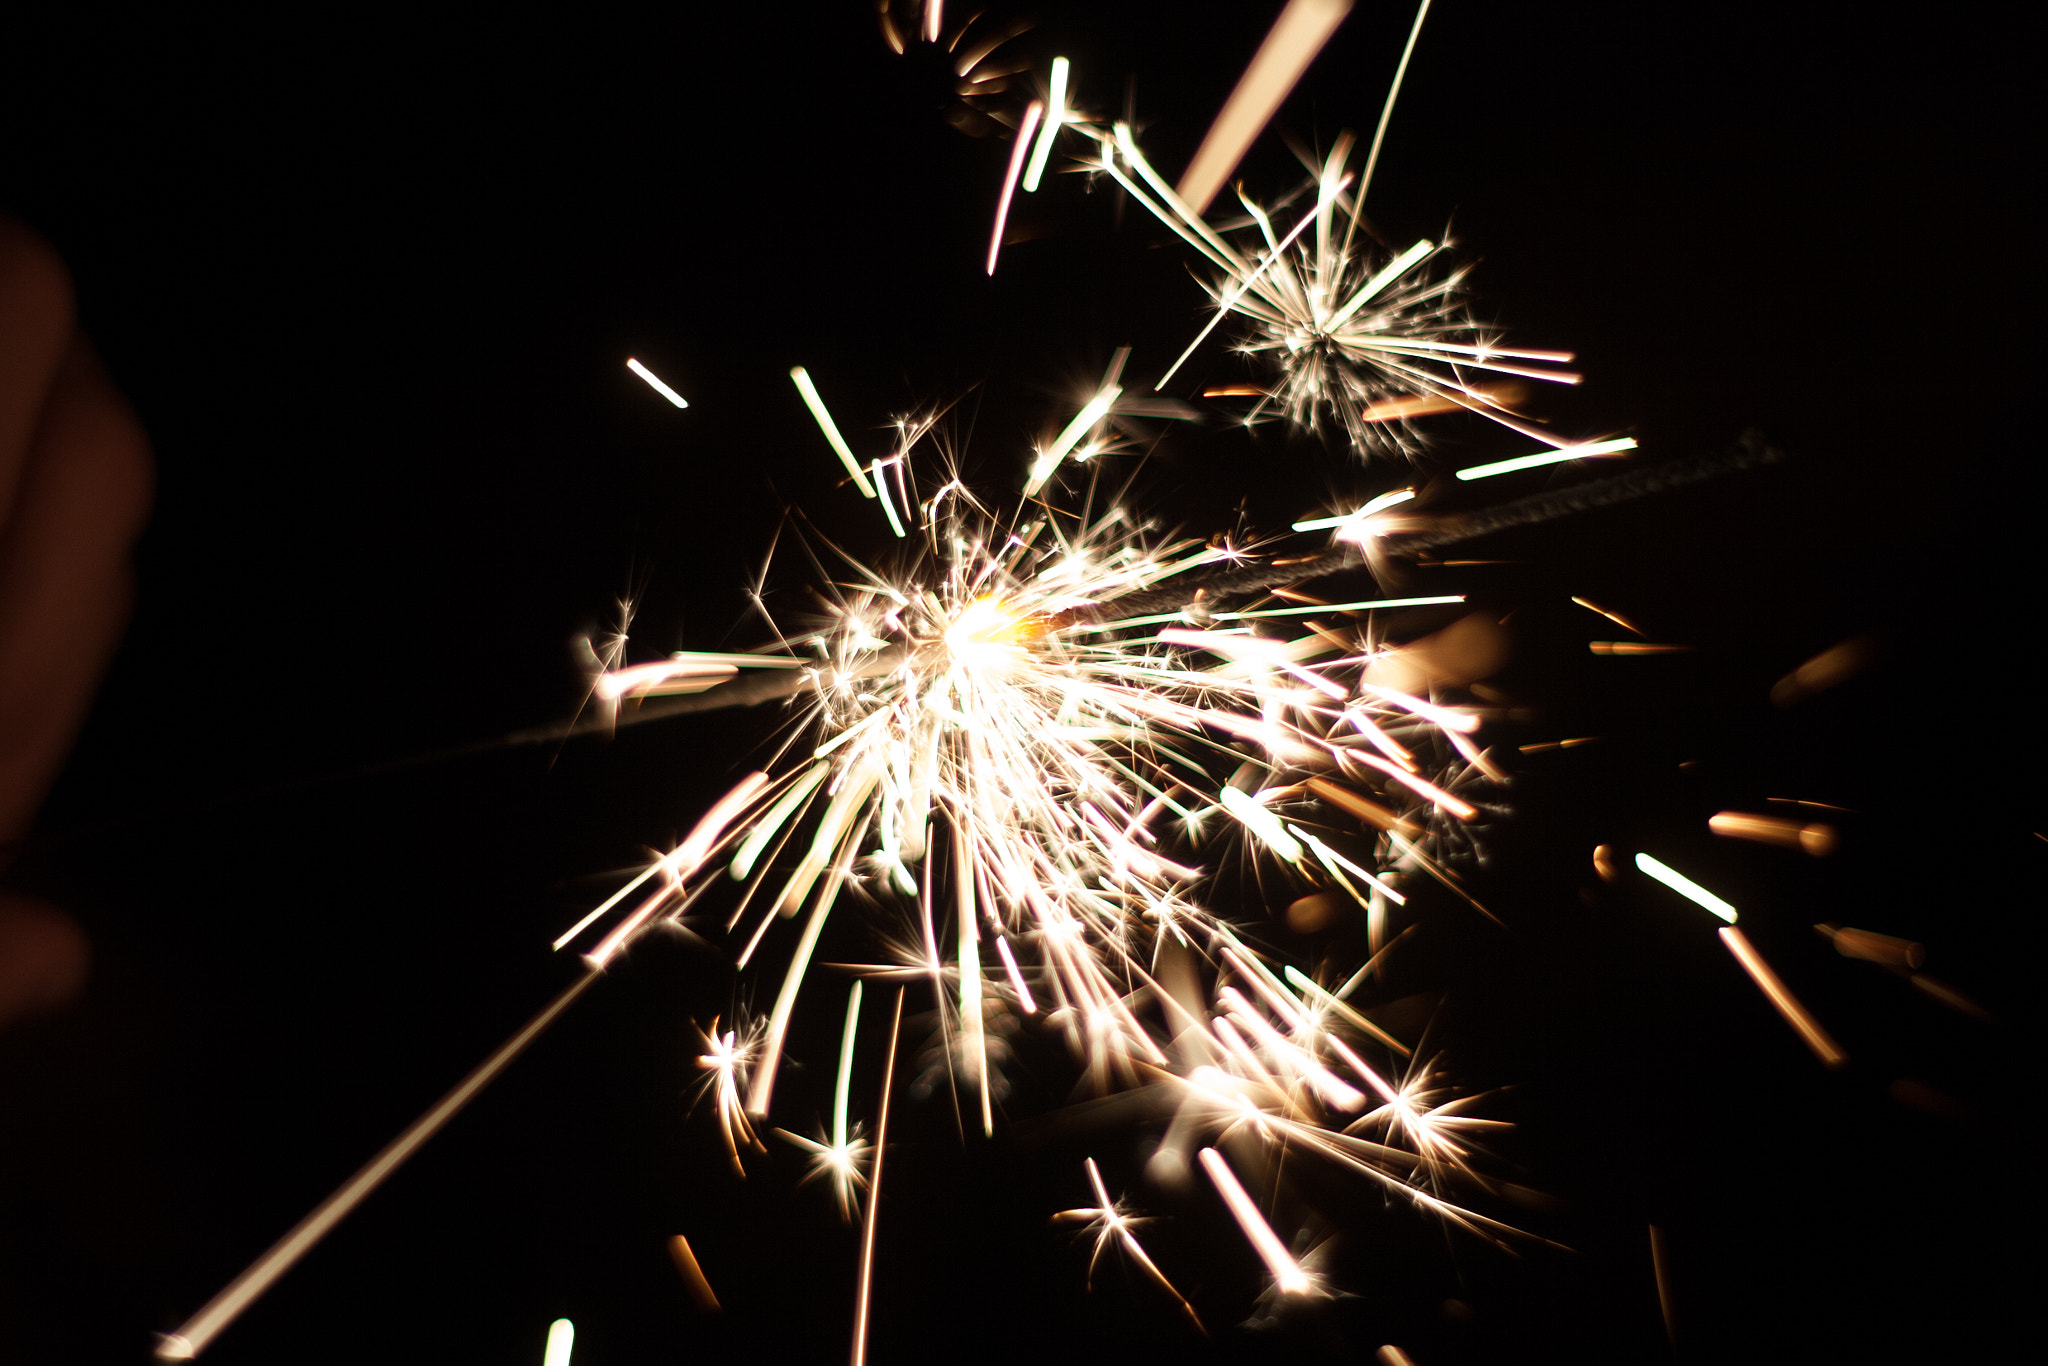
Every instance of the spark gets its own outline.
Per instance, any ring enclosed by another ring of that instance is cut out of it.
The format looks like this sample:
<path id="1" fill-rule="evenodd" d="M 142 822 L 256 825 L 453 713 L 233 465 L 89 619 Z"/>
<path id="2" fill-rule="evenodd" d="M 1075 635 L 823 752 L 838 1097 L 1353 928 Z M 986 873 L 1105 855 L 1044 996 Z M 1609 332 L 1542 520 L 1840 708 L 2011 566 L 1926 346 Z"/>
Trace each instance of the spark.
<path id="1" fill-rule="evenodd" d="M 1616 438 L 1609 440 L 1563 446 L 1554 449 L 1458 470 L 1455 475 L 1459 480 L 1468 481 L 1579 459 L 1621 454 L 1638 448 L 1634 438 Z"/>
<path id="2" fill-rule="evenodd" d="M 677 392 L 636 359 L 629 357 L 626 362 L 628 368 L 680 410 L 689 406 L 686 400 Z"/>
<path id="3" fill-rule="evenodd" d="M 754 1059 L 759 1042 L 753 1031 L 728 1030 L 720 1034 L 715 1019 L 709 1031 L 699 1032 L 705 1052 L 697 1058 L 697 1066 L 708 1074 L 701 1084 L 704 1093 L 710 1097 L 728 1157 L 736 1173 L 743 1177 L 745 1173 L 740 1154 L 742 1148 L 765 1151 L 749 1122 L 741 1101 L 742 1077 Z"/>
<path id="4" fill-rule="evenodd" d="M 1093 1235 L 1094 1243 L 1088 1266 L 1088 1284 L 1091 1291 L 1094 1274 L 1105 1252 L 1115 1246 L 1136 1264 L 1177 1303 L 1197 1329 L 1207 1334 L 1199 1316 L 1189 1302 L 1170 1281 L 1138 1241 L 1135 1230 L 1147 1221 L 1131 1214 L 1125 1200 L 1111 1198 L 1094 1159 L 1090 1157 L 1083 1162 L 1097 1205 L 1062 1211 L 1053 1216 L 1055 1223 L 1084 1223 L 1083 1235 Z"/>
<path id="5" fill-rule="evenodd" d="M 1621 615 L 1579 596 L 1572 596 L 1571 602 L 1609 620 L 1640 637 L 1646 634 L 1640 627 Z"/>
<path id="6" fill-rule="evenodd" d="M 755 1122 L 773 1108 L 779 1065 L 821 935 L 847 889 L 914 902 L 923 942 L 905 961 L 940 988 L 955 1081 L 974 1099 L 983 1131 L 994 1129 L 995 1020 L 1010 1010 L 1045 1020 L 1102 1089 L 1191 1076 L 1238 1037 L 1259 1097 L 1308 1088 L 1311 1105 L 1355 1113 L 1376 1072 L 1329 1028 L 1312 1028 L 1275 973 L 1192 896 L 1205 873 L 1172 846 L 1212 814 L 1228 817 L 1299 882 L 1348 895 L 1371 913 L 1402 898 L 1381 875 L 1390 860 L 1429 866 L 1411 810 L 1470 821 L 1478 809 L 1453 792 L 1470 760 L 1425 775 L 1420 754 L 1457 754 L 1476 715 L 1366 679 L 1366 671 L 1400 651 L 1368 647 L 1323 623 L 1382 609 L 1463 601 L 1453 594 L 1203 611 L 1211 630 L 1174 628 L 1185 613 L 1118 615 L 1117 604 L 1243 561 L 1243 552 L 1154 533 L 1114 504 L 1084 516 L 1029 496 L 998 516 L 953 475 L 921 494 L 908 457 L 898 470 L 916 523 L 910 558 L 889 568 L 844 559 L 849 581 L 825 590 L 825 614 L 787 627 L 757 658 L 812 657 L 795 692 L 796 762 L 731 797 L 738 815 L 690 841 L 684 875 L 641 882 L 637 907 L 613 897 L 609 913 L 634 928 L 690 913 L 722 852 L 745 889 L 725 925 L 742 939 L 741 968 L 765 950 L 779 957 L 781 981 L 748 1066 L 727 1071 Z M 1211 944 L 1277 1014 L 1220 981 L 1204 1010 L 1215 1044 L 1190 1044 L 1181 1010 L 1144 989 L 1162 937 Z M 1394 1151 L 1335 1133 L 1297 1098 L 1262 1122 L 1340 1164 L 1391 1181 L 1429 1209 L 1454 1210 L 1383 1172 Z M 859 988 L 850 998 L 832 1130 L 822 1142 L 780 1132 L 812 1153 L 850 1211 L 860 1146 L 844 1115 Z M 1313 801 L 1333 787 L 1388 813 L 1372 840 L 1314 828 Z M 1419 1145 L 1406 1161 L 1442 1168 L 1449 1149 L 1417 1118 L 1400 1131 Z M 1114 394 L 1113 375 L 1054 446 L 1072 446 Z M 1271 775 L 1261 796 L 1220 778 L 1250 756 Z M 773 932 L 781 921 L 802 916 L 793 944 Z M 1358 751 L 1365 737 L 1401 762 Z M 1351 1030 L 1363 1017 L 1339 1011 L 1332 1019 Z"/>
<path id="7" fill-rule="evenodd" d="M 1226 1204 L 1273 1277 L 1277 1287 L 1285 1294 L 1308 1294 L 1314 1289 L 1313 1280 L 1289 1253 L 1220 1154 L 1214 1148 L 1203 1148 L 1197 1156 Z"/>
<path id="8" fill-rule="evenodd" d="M 161 1360 L 187 1360 L 195 1357 L 349 1213 L 478 1094 L 600 976 L 593 970 L 585 972 L 424 1114 L 418 1118 L 174 1332 L 161 1336 L 155 1354 Z"/>
<path id="9" fill-rule="evenodd" d="M 1781 707 L 1789 707 L 1843 682 L 1861 672 L 1875 662 L 1878 654 L 1876 643 L 1869 637 L 1857 637 L 1840 643 L 1820 653 L 1777 681 L 1769 692 L 1772 702 Z"/>
<path id="10" fill-rule="evenodd" d="M 1044 109 L 1044 121 L 1023 177 L 1022 186 L 1026 193 L 1036 193 L 1051 154 L 1058 131 L 1068 118 L 1066 99 L 1070 65 L 1066 57 L 1057 57 L 1052 61 L 1049 96 Z M 1020 136 L 1020 147 L 1025 140 Z"/>
<path id="11" fill-rule="evenodd" d="M 863 1224 L 851 1366 L 864 1366 L 873 1282 L 873 1258 L 883 1161 L 885 1156 L 895 1062 L 902 1015 L 903 989 L 899 987 L 895 1000 L 881 1093 L 871 1181 L 871 1196 Z"/>
<path id="12" fill-rule="evenodd" d="M 672 1259 L 689 1295 L 702 1308 L 709 1312 L 720 1312 L 721 1306 L 686 1237 L 680 1233 L 670 1236 L 668 1244 Z"/>
<path id="13" fill-rule="evenodd" d="M 1075 417 L 1041 453 L 1031 469 L 1025 490 L 1027 496 L 1036 495 L 1063 459 L 1074 449 L 1075 445 L 1105 417 L 1122 391 L 1119 385 L 1110 381 L 1085 405 Z"/>
<path id="14" fill-rule="evenodd" d="M 1647 853 L 1638 852 L 1635 856 L 1636 865 L 1642 871 L 1731 925 L 1736 924 L 1738 912 L 1733 905 Z"/>
<path id="15" fill-rule="evenodd" d="M 1738 928 L 1731 925 L 1718 931 L 1725 945 L 1774 1007 L 1827 1068 L 1836 1069 L 1846 1065 L 1849 1055 L 1789 989 Z"/>
<path id="16" fill-rule="evenodd" d="M 1289 0 L 1214 122 L 1177 188 L 1179 196 L 1197 214 L 1205 212 L 1242 158 L 1351 8 L 1351 0 Z"/>
<path id="17" fill-rule="evenodd" d="M 575 1337 L 575 1330 L 572 1321 L 566 1318 L 561 1318 L 552 1322 L 549 1328 L 545 1346 L 543 1366 L 569 1366 Z"/>
<path id="18" fill-rule="evenodd" d="M 1517 416 L 1505 391 L 1478 383 L 1478 375 L 1496 374 L 1571 384 L 1581 377 L 1558 367 L 1572 359 L 1569 352 L 1508 347 L 1468 317 L 1461 303 L 1464 269 L 1441 272 L 1430 268 L 1446 247 L 1426 238 L 1389 257 L 1357 243 L 1355 230 L 1363 211 L 1344 167 L 1354 147 L 1349 134 L 1341 136 L 1316 171 L 1316 205 L 1284 234 L 1276 232 L 1270 212 L 1239 191 L 1252 236 L 1240 245 L 1206 222 L 1198 210 L 1164 181 L 1142 153 L 1128 124 L 1117 123 L 1108 131 L 1076 123 L 1075 128 L 1099 143 L 1099 169 L 1220 272 L 1206 284 L 1218 316 L 1234 315 L 1249 326 L 1236 350 L 1275 361 L 1279 377 L 1246 421 L 1256 421 L 1270 405 L 1298 427 L 1314 430 L 1327 414 L 1337 417 L 1358 452 L 1410 453 L 1409 418 L 1447 406 L 1473 412 L 1553 448 L 1572 445 Z M 1341 213 L 1346 230 L 1334 231 Z"/>
<path id="19" fill-rule="evenodd" d="M 986 260 L 986 274 L 994 274 L 1001 248 L 1011 202 L 1027 155 L 1031 147 L 1032 134 L 1044 112 L 1043 102 L 1033 101 L 1027 106 L 1017 130 L 1012 154 L 999 199 Z"/>
<path id="20" fill-rule="evenodd" d="M 862 982 L 856 978 L 849 993 L 834 1100 L 832 1125 L 828 1142 L 821 1143 L 783 1129 L 778 1134 L 813 1154 L 812 1168 L 805 1181 L 821 1176 L 830 1178 L 842 1217 L 850 1221 L 857 1206 L 857 1190 L 867 1184 L 862 1168 L 869 1155 L 868 1145 L 848 1129 L 848 1105 L 852 1065 L 862 994 Z"/>
<path id="21" fill-rule="evenodd" d="M 790 374 L 804 402 L 831 446 L 864 496 L 870 498 L 876 497 L 874 488 L 870 485 L 858 462 L 833 420 L 807 371 L 801 366 L 791 368 Z"/>
<path id="22" fill-rule="evenodd" d="M 1802 821 L 1767 815 L 1723 810 L 1709 818 L 1708 827 L 1717 835 L 1801 850 L 1815 857 L 1823 857 L 1833 852 L 1839 843 L 1835 828 L 1824 823 Z"/>

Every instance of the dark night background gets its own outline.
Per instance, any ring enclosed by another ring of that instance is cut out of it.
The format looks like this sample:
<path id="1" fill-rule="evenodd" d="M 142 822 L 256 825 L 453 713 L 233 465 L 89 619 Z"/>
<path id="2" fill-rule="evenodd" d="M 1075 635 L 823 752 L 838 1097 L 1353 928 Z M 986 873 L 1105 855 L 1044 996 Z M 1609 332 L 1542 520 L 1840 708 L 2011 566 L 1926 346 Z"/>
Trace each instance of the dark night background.
<path id="1" fill-rule="evenodd" d="M 806 364 L 854 440 L 910 405 L 954 397 L 986 478 L 1010 481 L 1038 427 L 1064 418 L 1119 344 L 1155 374 L 1202 318 L 1181 248 L 1075 176 L 1020 204 L 999 276 L 979 268 L 1008 141 L 956 132 L 933 54 L 891 55 L 861 1 L 757 9 L 42 15 L 0 21 L 0 203 L 52 239 L 75 270 L 84 322 L 155 439 L 161 482 L 133 631 L 15 879 L 74 908 L 96 939 L 96 979 L 75 1009 L 0 1041 L 0 1361 L 132 1363 L 569 978 L 546 943 L 645 849 L 675 838 L 760 747 L 773 718 L 739 712 L 377 774 L 364 768 L 566 715 L 579 695 L 567 642 L 642 583 L 641 651 L 753 644 L 742 593 L 787 505 L 877 545 L 785 377 Z M 1549 1238 L 1510 1256 L 1339 1182 L 1315 1189 L 1349 1298 L 1251 1333 L 1258 1269 L 1216 1204 L 1146 1190 L 1140 1134 L 1046 1122 L 1072 1083 L 1057 1049 L 1024 1042 L 1013 1125 L 961 1149 L 942 1096 L 899 1108 L 882 1225 L 872 1359 L 1366 1359 L 1384 1341 L 1436 1363 L 1664 1360 L 1646 1226 L 1669 1231 L 1682 1361 L 1964 1359 L 2013 1327 L 2034 1181 L 2014 1128 L 2042 864 L 2031 654 L 2037 582 L 2020 564 L 2036 444 L 2017 425 L 2036 270 L 2029 198 L 2038 168 L 2002 19 L 1881 24 L 1867 7 L 1444 4 L 1422 39 L 1370 202 L 1390 238 L 1453 233 L 1483 264 L 1476 307 L 1530 344 L 1576 348 L 1590 382 L 1546 403 L 1568 430 L 1636 432 L 1649 460 L 1718 448 L 1756 427 L 1795 458 L 1656 502 L 1481 542 L 1460 588 L 1516 617 L 1507 688 L 1533 713 L 1499 734 L 1521 771 L 1479 886 L 1505 928 L 1438 901 L 1391 977 L 1455 1074 L 1519 1126 L 1498 1142 L 1501 1172 L 1547 1198 L 1481 1206 Z M 235 1327 L 208 1362 L 537 1361 L 552 1317 L 577 1321 L 577 1364 L 831 1359 L 845 1351 L 856 1244 L 785 1145 L 738 1184 L 689 1104 L 695 1021 L 730 1005 L 717 958 L 668 939 L 647 945 Z M 1154 161 L 1176 175 L 1279 8 L 1042 4 L 1019 55 L 1073 58 L 1083 107 L 1116 113 L 1131 89 Z M 1187 526 L 1274 528 L 1328 496 L 1337 464 L 1278 434 L 1173 428 L 1140 479 Z M 1777 1020 L 1692 908 L 1637 878 L 1595 892 L 1589 849 L 1658 849 L 1727 893 L 1760 947 L 1854 1056 L 1829 1075 Z M 1155 1253 L 1213 1325 L 1205 1342 L 1113 1264 L 1084 1292 L 1085 1257 L 1045 1217 L 1084 1200 L 1083 1153 L 1156 1214 Z M 1411 11 L 1361 5 L 1283 111 L 1280 128 L 1305 144 L 1373 126 Z M 1709 837 L 1705 816 L 1774 795 L 1842 804 L 1843 850 L 1825 861 Z M 1906 935 L 1999 1022 L 1966 1019 L 1813 934 L 1822 919 Z M 783 1124 L 827 1108 L 839 986 L 800 1015 Z M 1853 635 L 1881 642 L 1869 672 L 1788 712 L 1764 700 L 1774 678 Z M 1632 615 L 1694 655 L 1594 660 L 1576 593 Z M 662 1246 L 686 1233 L 726 1310 L 694 1311 Z M 1241 170 L 1261 194 L 1292 184 L 1294 163 L 1270 135 Z M 1522 449 L 1450 422 L 1448 463 Z M 630 353 L 691 398 L 678 413 L 622 369 Z M 1514 745 L 1590 733 L 1597 745 L 1521 756 Z M 1198 380 L 1241 377 L 1216 350 Z"/>

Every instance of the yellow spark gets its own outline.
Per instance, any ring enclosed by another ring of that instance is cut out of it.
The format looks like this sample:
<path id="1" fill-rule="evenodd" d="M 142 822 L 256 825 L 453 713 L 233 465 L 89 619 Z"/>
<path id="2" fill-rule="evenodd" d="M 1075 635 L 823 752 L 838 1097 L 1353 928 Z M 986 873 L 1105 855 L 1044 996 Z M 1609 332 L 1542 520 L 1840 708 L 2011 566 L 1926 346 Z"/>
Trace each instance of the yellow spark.
<path id="1" fill-rule="evenodd" d="M 1608 619 L 1639 636 L 1647 634 L 1641 628 L 1621 615 L 1577 595 L 1571 597 L 1572 602 Z"/>
<path id="2" fill-rule="evenodd" d="M 670 1254 L 687 1291 L 700 1307 L 710 1312 L 719 1312 L 721 1307 L 687 1239 L 681 1234 L 674 1234 L 669 1240 Z"/>

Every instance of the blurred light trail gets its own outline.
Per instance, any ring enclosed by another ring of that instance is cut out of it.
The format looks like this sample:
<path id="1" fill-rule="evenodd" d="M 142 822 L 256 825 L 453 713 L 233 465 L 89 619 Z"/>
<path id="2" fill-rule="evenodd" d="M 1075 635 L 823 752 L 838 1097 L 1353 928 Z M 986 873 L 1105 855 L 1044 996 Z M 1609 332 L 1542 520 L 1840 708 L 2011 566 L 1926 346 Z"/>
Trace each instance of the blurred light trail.
<path id="1" fill-rule="evenodd" d="M 1213 199 L 1351 7 L 1351 0 L 1290 0 L 1221 109 L 1177 187 L 1178 197 L 1196 214 L 1205 213 Z"/>
<path id="2" fill-rule="evenodd" d="M 1652 856 L 1640 852 L 1635 855 L 1635 862 L 1639 869 L 1731 925 L 1737 921 L 1737 909 L 1726 901 Z"/>

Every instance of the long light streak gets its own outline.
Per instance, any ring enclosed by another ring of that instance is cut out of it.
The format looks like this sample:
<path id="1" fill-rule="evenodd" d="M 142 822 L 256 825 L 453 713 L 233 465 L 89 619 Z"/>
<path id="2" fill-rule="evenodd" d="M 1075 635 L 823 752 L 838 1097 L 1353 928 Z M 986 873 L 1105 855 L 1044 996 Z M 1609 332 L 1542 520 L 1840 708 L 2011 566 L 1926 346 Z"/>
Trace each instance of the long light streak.
<path id="1" fill-rule="evenodd" d="M 1146 1220 L 1131 1215 L 1124 1201 L 1111 1198 L 1095 1160 L 1091 1157 L 1084 1159 L 1085 1170 L 1097 1205 L 1061 1211 L 1053 1216 L 1055 1223 L 1079 1222 L 1086 1225 L 1084 1232 L 1095 1236 L 1088 1266 L 1088 1288 L 1093 1289 L 1093 1277 L 1104 1254 L 1113 1246 L 1117 1247 L 1173 1299 L 1199 1331 L 1207 1331 L 1192 1305 L 1170 1281 L 1139 1242 L 1134 1230 Z"/>
<path id="2" fill-rule="evenodd" d="M 899 987 L 894 1004 L 880 1099 L 870 1183 L 870 1198 L 863 1222 L 853 1339 L 850 1357 L 851 1366 L 865 1366 L 867 1338 L 872 1298 L 874 1251 L 880 1204 L 880 1194 L 890 1115 L 894 1072 L 902 1015 L 904 989 Z"/>
<path id="3" fill-rule="evenodd" d="M 1732 925 L 1736 922 L 1738 915 L 1736 908 L 1725 900 L 1652 856 L 1641 852 L 1635 855 L 1636 866 L 1643 872 Z"/>
<path id="4" fill-rule="evenodd" d="M 1206 284 L 1218 313 L 1196 339 L 1197 347 L 1226 313 L 1248 325 L 1235 348 L 1273 361 L 1279 373 L 1246 420 L 1257 421 L 1270 405 L 1297 427 L 1314 429 L 1327 417 L 1337 418 L 1358 453 L 1413 454 L 1419 441 L 1411 420 L 1432 412 L 1463 408 L 1548 445 L 1568 445 L 1518 416 L 1505 389 L 1475 384 L 1474 376 L 1488 373 L 1575 384 L 1580 376 L 1556 367 L 1572 359 L 1569 352 L 1505 347 L 1469 317 L 1462 303 L 1464 269 L 1433 270 L 1445 247 L 1425 239 L 1390 257 L 1353 246 L 1362 210 L 1343 167 L 1354 146 L 1348 134 L 1340 137 L 1318 170 L 1316 207 L 1282 238 L 1264 209 L 1248 197 L 1244 200 L 1260 250 L 1242 249 L 1203 220 L 1202 185 L 1183 180 L 1184 195 L 1167 186 L 1140 151 L 1128 123 L 1107 130 L 1077 122 L 1076 130 L 1100 143 L 1100 168 L 1148 212 L 1204 256 L 1220 273 Z M 1312 236 L 1299 230 L 1311 221 L 1318 227 Z M 1332 231 L 1341 212 L 1346 231 Z"/>
<path id="5" fill-rule="evenodd" d="M 1310 64 L 1351 8 L 1351 0 L 1290 0 L 1218 114 L 1180 182 L 1178 194 L 1197 215 L 1204 212 Z"/>
<path id="6" fill-rule="evenodd" d="M 1107 415 L 1121 392 L 1120 386 L 1109 382 L 1085 405 L 1076 416 L 1041 453 L 1031 469 L 1025 488 L 1026 496 L 1035 495 L 1075 445 Z"/>
<path id="7" fill-rule="evenodd" d="M 1309 1292 L 1313 1285 L 1311 1278 L 1289 1253 L 1220 1154 L 1214 1148 L 1202 1148 L 1197 1156 L 1227 1206 L 1283 1293 L 1300 1294 Z"/>
<path id="8" fill-rule="evenodd" d="M 832 418 L 806 369 L 800 366 L 791 368 L 790 374 L 803 401 L 863 496 L 874 499 L 876 493 Z"/>
<path id="9" fill-rule="evenodd" d="M 1421 0 L 1417 13 L 1390 86 L 1360 180 L 1358 198 L 1362 202 L 1371 184 L 1388 127 L 1410 62 L 1418 42 L 1430 5 L 1430 0 Z"/>
<path id="10" fill-rule="evenodd" d="M 1049 96 L 1044 109 L 1044 121 L 1023 177 L 1022 186 L 1026 193 L 1034 193 L 1038 189 L 1058 133 L 1067 116 L 1066 98 L 1070 67 L 1067 57 L 1057 57 L 1052 61 Z"/>
<path id="11" fill-rule="evenodd" d="M 1555 449 L 1457 470 L 1456 477 L 1462 481 L 1470 481 L 1577 459 L 1621 454 L 1638 448 L 1634 438 L 1617 438 L 1603 441 L 1563 446 Z"/>
<path id="12" fill-rule="evenodd" d="M 1825 1066 L 1835 1070 L 1847 1064 L 1848 1053 L 1796 997 L 1761 956 L 1740 929 L 1731 925 L 1718 931 L 1725 945 L 1774 1007 Z"/>
<path id="13" fill-rule="evenodd" d="M 986 260 L 986 274 L 993 276 L 1001 249 L 1011 203 L 1024 165 L 1032 145 L 1032 136 L 1044 112 L 1044 104 L 1033 100 L 1026 108 L 1017 129 L 1012 153 L 999 198 Z"/>
<path id="14" fill-rule="evenodd" d="M 196 1357 L 278 1279 L 486 1087 L 601 975 L 595 969 L 586 971 L 434 1105 L 411 1124 L 183 1324 L 159 1340 L 155 1355 L 163 1361 L 186 1360 Z"/>

